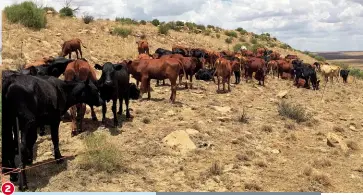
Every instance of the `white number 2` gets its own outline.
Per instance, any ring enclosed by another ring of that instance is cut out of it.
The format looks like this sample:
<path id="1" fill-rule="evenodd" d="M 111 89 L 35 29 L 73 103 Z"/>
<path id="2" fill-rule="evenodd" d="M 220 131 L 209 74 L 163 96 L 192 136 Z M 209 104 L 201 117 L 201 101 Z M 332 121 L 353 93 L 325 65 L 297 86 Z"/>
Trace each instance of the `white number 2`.
<path id="1" fill-rule="evenodd" d="M 5 185 L 5 191 L 6 193 L 10 193 L 11 191 L 10 190 L 11 186 L 7 185 L 6 187 Z"/>

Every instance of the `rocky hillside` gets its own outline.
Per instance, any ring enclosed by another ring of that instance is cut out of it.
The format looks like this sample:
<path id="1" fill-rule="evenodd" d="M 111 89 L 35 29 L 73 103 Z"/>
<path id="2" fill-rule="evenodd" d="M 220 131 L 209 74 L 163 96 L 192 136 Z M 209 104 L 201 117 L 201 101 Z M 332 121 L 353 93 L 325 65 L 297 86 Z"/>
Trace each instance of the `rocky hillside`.
<path id="1" fill-rule="evenodd" d="M 363 135 L 363 100 L 362 81 L 358 80 L 354 83 L 350 78 L 348 84 L 338 83 L 323 85 L 319 91 L 295 88 L 290 81 L 280 80 L 268 76 L 265 87 L 257 86 L 255 81 L 232 86 L 232 92 L 225 94 L 216 94 L 216 85 L 212 82 L 195 81 L 194 89 L 178 89 L 176 98 L 177 103 L 173 105 L 167 102 L 170 95 L 170 86 L 154 87 L 156 82 L 152 81 L 152 101 L 143 100 L 131 101 L 130 106 L 135 119 L 123 123 L 123 128 L 109 128 L 112 123 L 111 103 L 108 104 L 107 118 L 110 119 L 105 127 L 100 127 L 100 122 L 91 121 L 89 107 L 84 120 L 85 133 L 71 138 L 70 121 L 62 122 L 60 128 L 60 151 L 68 158 L 64 164 L 46 163 L 52 158 L 52 146 L 49 134 L 38 138 L 34 163 L 39 166 L 30 168 L 28 174 L 30 191 L 312 191 L 335 192 L 363 192 L 363 155 L 362 151 Z M 84 57 L 90 60 L 91 64 L 109 61 L 118 61 L 125 58 L 135 58 L 137 51 L 135 41 L 139 39 L 133 35 L 146 34 L 152 51 L 159 47 L 171 48 L 173 44 L 214 49 L 227 49 L 228 45 L 223 41 L 228 37 L 222 32 L 219 39 L 206 35 L 172 31 L 166 36 L 158 35 L 158 29 L 151 25 L 124 25 L 114 21 L 98 20 L 87 25 L 78 19 L 61 19 L 56 16 L 48 16 L 48 23 L 46 28 L 39 31 L 33 31 L 16 24 L 3 21 L 3 67 L 15 68 L 16 66 L 44 56 L 57 55 L 61 48 L 60 44 L 65 40 L 76 37 L 80 38 L 88 48 L 83 49 Z M 313 63 L 314 59 L 295 51 L 280 48 L 281 43 L 276 40 L 276 47 L 270 48 L 284 54 L 296 54 L 307 62 Z M 110 34 L 110 30 L 116 27 L 133 29 L 130 37 L 124 38 Z M 101 121 L 101 108 L 96 108 L 97 118 Z M 251 35 L 244 35 L 241 40 L 251 41 Z M 238 37 L 230 46 L 240 42 Z"/>

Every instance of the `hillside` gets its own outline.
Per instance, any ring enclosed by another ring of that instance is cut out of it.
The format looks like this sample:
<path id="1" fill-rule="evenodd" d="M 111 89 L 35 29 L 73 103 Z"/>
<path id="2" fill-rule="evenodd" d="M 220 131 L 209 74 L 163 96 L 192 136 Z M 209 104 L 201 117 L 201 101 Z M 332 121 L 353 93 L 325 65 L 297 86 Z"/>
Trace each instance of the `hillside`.
<path id="1" fill-rule="evenodd" d="M 321 52 L 317 53 L 317 55 L 322 56 L 327 59 L 328 62 L 335 63 L 341 63 L 349 65 L 353 67 L 356 67 L 363 70 L 363 52 L 361 51 L 343 51 L 341 52 Z"/>
<path id="2" fill-rule="evenodd" d="M 195 89 L 177 90 L 176 105 L 169 104 L 170 86 L 155 87 L 155 81 L 152 81 L 151 101 L 142 100 L 131 101 L 133 121 L 124 122 L 123 127 L 118 129 L 100 127 L 101 107 L 95 109 L 99 122 L 91 121 L 89 106 L 83 123 L 87 132 L 71 138 L 70 122 L 62 122 L 60 128 L 60 150 L 64 156 L 71 156 L 63 165 L 47 164 L 29 169 L 28 174 L 30 191 L 203 191 L 312 191 L 335 192 L 363 192 L 363 119 L 363 100 L 362 81 L 358 80 L 354 84 L 350 78 L 348 84 L 339 83 L 329 84 L 318 91 L 295 88 L 290 81 L 276 79 L 268 76 L 264 87 L 257 86 L 257 82 L 246 83 L 243 79 L 240 85 L 232 85 L 232 91 L 227 94 L 216 94 L 216 86 L 213 82 L 193 81 Z M 47 28 L 39 31 L 33 31 L 17 24 L 10 24 L 3 18 L 3 68 L 14 68 L 18 65 L 49 55 L 56 56 L 61 48 L 60 44 L 65 40 L 76 37 L 80 38 L 88 48 L 82 49 L 84 57 L 92 64 L 110 61 L 119 61 L 126 58 L 135 58 L 137 51 L 134 36 L 123 38 L 112 35 L 108 32 L 116 26 L 133 28 L 133 35 L 145 33 L 153 51 L 159 47 L 171 49 L 173 44 L 214 49 L 227 49 L 226 36 L 222 32 L 220 39 L 209 36 L 170 31 L 170 35 L 158 35 L 157 28 L 150 24 L 137 26 L 133 25 L 122 25 L 114 21 L 99 20 L 85 25 L 81 19 L 62 19 L 57 16 L 47 16 L 48 21 Z M 53 158 L 50 134 L 38 138 L 36 146 L 35 164 L 43 163 Z M 279 108 L 286 112 L 295 104 L 299 104 L 301 108 L 292 108 L 294 113 L 301 113 L 296 117 L 306 119 L 300 123 L 279 114 Z M 313 63 L 314 59 L 299 52 L 286 50 L 277 47 L 272 49 L 278 51 L 283 55 L 296 54 L 306 62 Z M 164 143 L 166 138 L 170 143 L 181 142 L 181 146 L 172 147 Z M 107 118 L 112 120 L 111 103 L 108 103 Z M 282 95 L 287 107 L 279 107 Z M 178 132 L 176 141 L 168 134 Z M 327 137 L 330 142 L 334 147 L 327 145 Z M 240 42 L 236 38 L 231 45 Z M 243 37 L 249 42 L 250 35 Z"/>

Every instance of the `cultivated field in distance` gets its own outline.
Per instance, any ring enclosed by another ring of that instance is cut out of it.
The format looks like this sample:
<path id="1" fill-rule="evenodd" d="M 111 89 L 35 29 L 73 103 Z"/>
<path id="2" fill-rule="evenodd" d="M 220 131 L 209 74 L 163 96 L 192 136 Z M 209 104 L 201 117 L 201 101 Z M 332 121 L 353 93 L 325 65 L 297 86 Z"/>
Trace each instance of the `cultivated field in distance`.
<path id="1" fill-rule="evenodd" d="M 348 65 L 352 67 L 355 67 L 363 70 L 363 51 L 339 51 L 337 52 L 315 52 L 316 55 L 322 56 L 327 59 L 328 62 L 335 63 L 340 63 Z"/>
<path id="2" fill-rule="evenodd" d="M 151 80 L 151 100 L 147 101 L 145 93 L 142 100 L 130 100 L 131 115 L 135 117 L 130 121 L 125 121 L 119 129 L 112 128 L 112 119 L 111 102 L 107 103 L 107 125 L 101 128 L 102 107 L 94 108 L 99 121 L 92 121 L 89 107 L 87 105 L 83 128 L 85 132 L 71 138 L 71 124 L 68 120 L 60 123 L 60 150 L 64 156 L 68 157 L 63 164 L 46 163 L 54 159 L 50 131 L 46 125 L 46 135 L 37 139 L 34 156 L 34 165 L 27 170 L 27 175 L 30 191 L 154 191 L 160 192 L 171 191 L 217 191 L 311 191 L 334 192 L 363 192 L 363 82 L 359 79 L 348 78 L 348 83 L 342 83 L 342 79 L 324 85 L 323 78 L 318 74 L 321 81 L 319 91 L 294 87 L 292 81 L 279 79 L 268 74 L 264 87 L 258 85 L 255 79 L 247 84 L 243 78 L 240 84 L 232 84 L 230 93 L 218 94 L 216 83 L 192 80 L 194 89 L 184 89 L 183 85 L 177 89 L 176 104 L 169 104 L 170 90 L 170 81 L 165 79 L 167 85 L 156 87 L 156 80 Z M 280 53 L 283 57 L 289 54 L 295 54 L 308 63 L 313 63 L 317 60 L 304 54 L 273 38 L 236 30 L 227 31 L 218 29 L 212 30 L 205 27 L 198 31 L 184 27 L 179 30 L 170 30 L 164 34 L 162 29 L 149 22 L 135 24 L 130 20 L 95 20 L 87 24 L 81 19 L 56 15 L 47 15 L 47 26 L 39 30 L 32 30 L 16 23 L 10 23 L 3 15 L 3 65 L 1 69 L 15 69 L 20 66 L 46 56 L 57 56 L 64 41 L 73 38 L 80 38 L 87 48 L 82 48 L 83 55 L 93 67 L 95 63 L 116 62 L 126 59 L 135 59 L 138 55 L 136 42 L 142 34 L 146 36 L 152 54 L 158 48 L 171 49 L 174 44 L 195 48 L 199 47 L 217 51 L 232 49 L 238 44 L 246 45 L 250 48 L 264 46 Z M 124 114 L 119 117 L 119 121 L 126 119 Z M 97 78 L 101 77 L 101 71 L 97 71 Z M 359 61 L 352 55 L 349 59 Z M 232 76 L 231 83 L 236 80 Z M 132 77 L 131 82 L 136 83 Z"/>

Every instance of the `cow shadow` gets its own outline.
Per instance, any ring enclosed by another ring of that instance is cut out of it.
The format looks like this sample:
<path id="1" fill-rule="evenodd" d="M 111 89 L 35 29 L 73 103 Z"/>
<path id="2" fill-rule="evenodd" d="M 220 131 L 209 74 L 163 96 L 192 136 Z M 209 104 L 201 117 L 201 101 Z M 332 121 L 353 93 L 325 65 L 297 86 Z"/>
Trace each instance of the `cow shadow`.
<path id="1" fill-rule="evenodd" d="M 226 94 L 230 92 L 231 91 L 225 90 L 225 91 L 222 89 L 218 90 L 217 88 L 216 93 L 219 94 Z"/>
<path id="2" fill-rule="evenodd" d="M 139 100 L 142 102 L 145 101 L 149 101 L 160 102 L 166 99 L 164 98 L 150 98 L 150 100 L 147 98 L 143 98 Z"/>
<path id="3" fill-rule="evenodd" d="M 54 158 L 50 158 L 50 159 L 35 163 L 30 166 L 26 167 L 31 169 L 26 170 L 29 191 L 34 191 L 37 189 L 46 187 L 48 185 L 51 178 L 59 174 L 64 171 L 66 171 L 68 166 L 68 162 L 73 160 L 76 158 L 74 156 L 70 157 L 64 158 L 64 161 L 62 163 L 58 164 L 55 162 Z"/>

